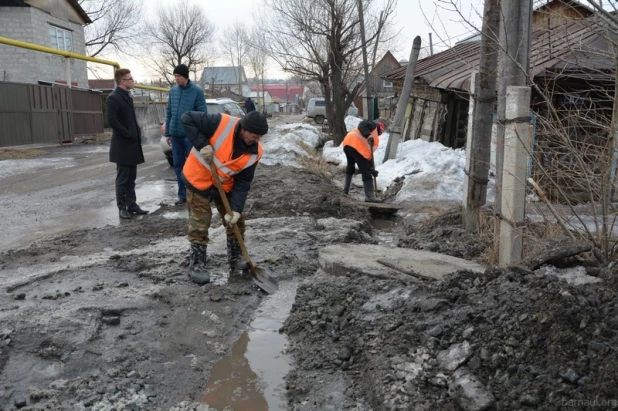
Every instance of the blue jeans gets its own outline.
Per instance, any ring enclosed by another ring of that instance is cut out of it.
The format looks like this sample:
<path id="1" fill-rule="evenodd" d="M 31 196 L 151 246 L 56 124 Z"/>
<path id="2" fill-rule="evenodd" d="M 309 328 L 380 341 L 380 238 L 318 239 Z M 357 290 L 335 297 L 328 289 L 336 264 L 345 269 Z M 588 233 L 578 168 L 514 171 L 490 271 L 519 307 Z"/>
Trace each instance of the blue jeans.
<path id="1" fill-rule="evenodd" d="M 182 137 L 172 136 L 171 140 L 174 168 L 176 174 L 178 187 L 178 199 L 186 199 L 186 187 L 182 179 L 182 170 L 186 160 L 193 146 L 189 139 L 186 137 Z"/>

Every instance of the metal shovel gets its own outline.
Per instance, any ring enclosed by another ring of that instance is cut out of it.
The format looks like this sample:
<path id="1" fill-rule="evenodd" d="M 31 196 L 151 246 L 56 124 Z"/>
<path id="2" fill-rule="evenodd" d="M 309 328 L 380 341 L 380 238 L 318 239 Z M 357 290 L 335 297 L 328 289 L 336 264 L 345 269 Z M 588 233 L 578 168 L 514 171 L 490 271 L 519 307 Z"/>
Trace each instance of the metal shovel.
<path id="1" fill-rule="evenodd" d="M 254 283 L 264 291 L 271 294 L 278 290 L 278 284 L 275 279 L 268 275 L 261 269 L 255 266 L 252 262 L 247 250 L 241 234 L 237 225 L 233 224 L 233 231 L 239 243 L 243 257 L 248 266 L 251 277 Z M 232 211 L 228 200 L 215 167 L 211 162 L 210 167 L 213 178 L 224 206 L 227 214 L 232 215 Z"/>

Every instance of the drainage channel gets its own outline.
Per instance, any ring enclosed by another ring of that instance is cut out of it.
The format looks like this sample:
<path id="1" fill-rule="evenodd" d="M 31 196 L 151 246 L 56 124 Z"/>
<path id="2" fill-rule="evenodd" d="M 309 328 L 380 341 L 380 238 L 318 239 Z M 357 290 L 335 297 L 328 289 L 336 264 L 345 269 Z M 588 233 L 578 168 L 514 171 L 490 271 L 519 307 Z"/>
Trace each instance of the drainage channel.
<path id="1" fill-rule="evenodd" d="M 386 246 L 391 246 L 396 247 L 397 245 L 401 229 L 394 218 L 383 219 L 381 218 L 372 218 L 370 223 L 374 230 L 374 237 L 378 240 L 378 244 Z"/>
<path id="2" fill-rule="evenodd" d="M 256 313 L 256 317 L 251 323 L 248 330 L 244 332 L 234 344 L 230 355 L 223 358 L 213 366 L 210 377 L 199 401 L 215 410 L 245 410 L 250 411 L 287 410 L 284 377 L 289 371 L 291 358 L 282 353 L 287 345 L 287 336 L 278 332 L 290 311 L 296 295 L 297 282 L 281 283 L 278 291 L 263 301 Z"/>

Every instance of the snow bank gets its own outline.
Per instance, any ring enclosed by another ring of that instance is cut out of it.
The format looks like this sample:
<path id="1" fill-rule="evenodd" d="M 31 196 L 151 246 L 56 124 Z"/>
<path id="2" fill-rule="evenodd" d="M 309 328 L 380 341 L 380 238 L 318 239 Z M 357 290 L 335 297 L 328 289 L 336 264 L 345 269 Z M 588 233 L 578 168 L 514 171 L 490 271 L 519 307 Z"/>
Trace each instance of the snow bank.
<path id="1" fill-rule="evenodd" d="M 436 142 L 427 142 L 423 140 L 410 140 L 399 144 L 397 158 L 383 163 L 383 161 L 390 134 L 385 132 L 380 138 L 380 144 L 374 155 L 374 161 L 379 172 L 378 185 L 384 189 L 392 185 L 396 179 L 404 177 L 404 184 L 394 200 L 395 203 L 410 201 L 433 201 L 460 202 L 463 198 L 463 191 L 465 160 L 465 151 L 461 149 L 454 150 Z M 265 153 L 262 163 L 289 165 L 299 167 L 298 158 L 308 154 L 295 143 L 298 141 L 303 141 L 314 148 L 318 143 L 322 133 L 314 126 L 307 124 L 290 124 L 276 127 L 263 142 Z M 341 146 L 333 147 L 333 141 L 328 141 L 324 146 L 322 156 L 329 162 L 345 167 L 347 162 Z M 349 130 L 357 126 L 362 119 L 348 115 L 345 120 L 346 126 Z M 493 189 L 494 181 L 492 177 L 489 184 L 488 201 L 493 201 Z"/>

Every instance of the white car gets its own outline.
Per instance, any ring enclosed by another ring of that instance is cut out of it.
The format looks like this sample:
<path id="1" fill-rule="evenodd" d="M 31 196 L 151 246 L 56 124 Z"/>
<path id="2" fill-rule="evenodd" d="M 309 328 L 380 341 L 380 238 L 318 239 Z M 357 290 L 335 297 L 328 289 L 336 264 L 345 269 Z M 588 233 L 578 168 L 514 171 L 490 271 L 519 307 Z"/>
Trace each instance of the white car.
<path id="1" fill-rule="evenodd" d="M 307 108 L 307 112 L 306 116 L 313 119 L 318 124 L 322 124 L 326 117 L 326 100 L 322 97 L 317 98 L 311 98 L 308 102 Z M 358 110 L 353 102 L 347 111 L 347 115 L 358 117 Z"/>
<path id="2" fill-rule="evenodd" d="M 242 118 L 245 114 L 242 108 L 233 100 L 226 98 L 220 98 L 218 99 L 206 99 L 207 112 L 210 114 L 223 113 L 236 117 Z M 171 145 L 167 141 L 167 137 L 165 137 L 165 122 L 161 126 L 161 134 L 160 145 L 164 155 L 166 158 L 170 166 L 173 166 L 173 158 Z"/>

